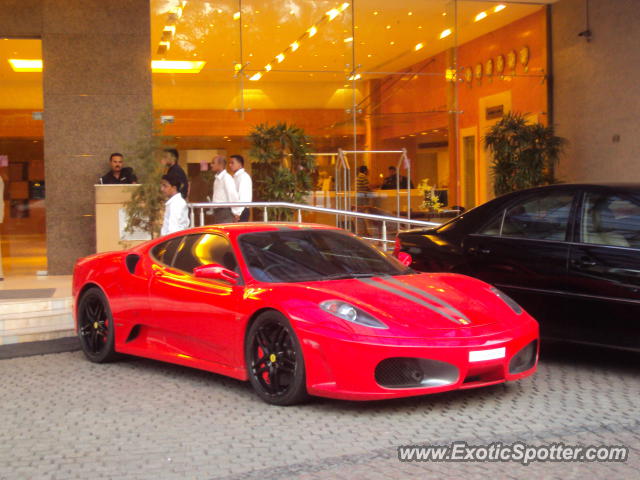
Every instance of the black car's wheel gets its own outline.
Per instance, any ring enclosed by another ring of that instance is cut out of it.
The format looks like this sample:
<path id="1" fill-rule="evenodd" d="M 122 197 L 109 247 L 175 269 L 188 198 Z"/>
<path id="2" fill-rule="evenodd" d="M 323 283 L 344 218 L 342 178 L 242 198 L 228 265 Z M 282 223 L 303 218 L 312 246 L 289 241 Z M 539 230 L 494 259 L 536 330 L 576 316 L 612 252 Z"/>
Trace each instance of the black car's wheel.
<path id="1" fill-rule="evenodd" d="M 304 360 L 299 342 L 287 319 L 279 313 L 274 311 L 269 311 L 261 314 L 250 327 L 247 333 L 245 347 L 245 355 L 250 383 L 261 398 L 268 403 L 276 405 L 290 405 L 302 402 L 307 396 Z"/>
<path id="2" fill-rule="evenodd" d="M 87 358 L 91 361 L 97 363 L 109 362 L 116 359 L 117 357 L 114 347 L 114 328 L 112 314 L 107 300 L 103 292 L 98 287 L 94 287 L 87 290 L 82 296 L 78 305 L 77 320 L 78 318 L 78 334 L 82 350 Z"/>

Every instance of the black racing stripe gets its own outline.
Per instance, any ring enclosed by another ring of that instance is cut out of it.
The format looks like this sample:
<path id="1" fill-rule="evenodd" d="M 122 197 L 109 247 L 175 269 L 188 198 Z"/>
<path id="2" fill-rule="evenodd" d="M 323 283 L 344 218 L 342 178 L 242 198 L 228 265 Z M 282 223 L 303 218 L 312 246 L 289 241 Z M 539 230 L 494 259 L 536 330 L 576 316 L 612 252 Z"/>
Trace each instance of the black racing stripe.
<path id="1" fill-rule="evenodd" d="M 461 322 L 448 314 L 439 307 L 437 307 L 415 296 L 385 284 L 366 278 L 368 279 L 357 279 L 361 282 L 379 289 L 384 290 L 411 301 L 427 308 L 441 315 L 457 324 L 461 324 Z"/>
<path id="2" fill-rule="evenodd" d="M 448 309 L 461 318 L 466 319 L 464 320 L 469 321 L 468 317 L 452 305 L 445 300 L 433 295 L 428 292 L 413 286 L 400 281 L 392 277 L 386 278 L 385 276 L 384 280 L 388 282 L 406 289 L 411 291 L 428 299 Z"/>

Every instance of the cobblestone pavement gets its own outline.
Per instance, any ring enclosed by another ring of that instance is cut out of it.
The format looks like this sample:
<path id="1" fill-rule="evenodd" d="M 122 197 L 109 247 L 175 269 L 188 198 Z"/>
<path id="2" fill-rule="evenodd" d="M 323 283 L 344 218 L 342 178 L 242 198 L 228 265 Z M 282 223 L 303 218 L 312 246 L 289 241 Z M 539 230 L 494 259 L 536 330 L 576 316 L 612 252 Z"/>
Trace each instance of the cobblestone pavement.
<path id="1" fill-rule="evenodd" d="M 95 365 L 85 361 L 81 352 L 73 352 L 0 360 L 0 479 L 212 479 L 221 480 L 428 479 L 575 478 L 640 479 L 640 381 L 638 355 L 622 355 L 596 350 L 585 353 L 554 353 L 545 357 L 535 377 L 511 384 L 396 401 L 361 403 L 316 399 L 305 405 L 286 408 L 273 407 L 260 402 L 247 384 L 205 372 L 134 358 L 107 365 Z M 626 445 L 632 449 L 626 463 L 536 463 L 525 467 L 516 463 L 399 463 L 396 447 L 407 444 L 444 444 L 462 440 L 472 444 L 522 441 L 535 445 L 561 441 L 565 444 Z"/>

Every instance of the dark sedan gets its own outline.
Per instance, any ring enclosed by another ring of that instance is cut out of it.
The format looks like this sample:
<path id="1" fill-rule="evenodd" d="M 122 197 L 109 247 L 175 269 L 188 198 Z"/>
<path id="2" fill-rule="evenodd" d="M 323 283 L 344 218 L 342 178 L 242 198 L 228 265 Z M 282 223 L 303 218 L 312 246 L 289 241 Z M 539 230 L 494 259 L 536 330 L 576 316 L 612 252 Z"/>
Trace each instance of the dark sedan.
<path id="1" fill-rule="evenodd" d="M 563 184 L 525 190 L 505 195 L 488 202 L 436 228 L 401 232 L 397 238 L 395 253 L 406 252 L 411 256 L 413 268 L 426 271 L 450 271 L 474 276 L 494 285 L 508 293 L 539 321 L 542 337 L 640 351 L 640 184 Z"/>

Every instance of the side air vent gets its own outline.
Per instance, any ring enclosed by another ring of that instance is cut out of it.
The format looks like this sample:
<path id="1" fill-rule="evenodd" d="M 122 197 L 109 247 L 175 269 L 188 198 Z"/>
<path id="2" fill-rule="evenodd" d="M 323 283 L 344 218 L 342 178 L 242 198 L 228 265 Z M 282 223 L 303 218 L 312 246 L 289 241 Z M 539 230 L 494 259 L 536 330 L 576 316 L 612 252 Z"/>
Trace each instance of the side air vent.
<path id="1" fill-rule="evenodd" d="M 136 254 L 130 254 L 126 256 L 125 262 L 129 273 L 133 274 L 140 259 L 140 256 Z"/>

